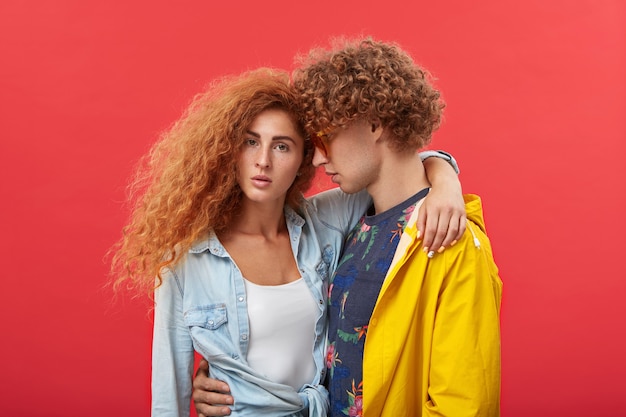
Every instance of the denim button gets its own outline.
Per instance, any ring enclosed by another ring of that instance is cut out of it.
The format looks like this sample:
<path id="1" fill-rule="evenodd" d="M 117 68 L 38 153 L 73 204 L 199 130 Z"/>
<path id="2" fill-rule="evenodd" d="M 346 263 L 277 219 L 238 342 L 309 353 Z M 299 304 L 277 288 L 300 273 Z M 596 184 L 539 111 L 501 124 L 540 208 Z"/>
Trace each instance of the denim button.
<path id="1" fill-rule="evenodd" d="M 242 340 L 246 340 L 248 339 L 248 335 L 246 334 L 242 334 L 241 337 Z"/>
<path id="2" fill-rule="evenodd" d="M 214 320 L 209 320 L 208 323 L 209 325 L 213 325 L 214 324 Z"/>
<path id="3" fill-rule="evenodd" d="M 238 299 L 239 302 L 243 302 L 244 301 L 244 297 L 243 296 L 239 296 Z"/>

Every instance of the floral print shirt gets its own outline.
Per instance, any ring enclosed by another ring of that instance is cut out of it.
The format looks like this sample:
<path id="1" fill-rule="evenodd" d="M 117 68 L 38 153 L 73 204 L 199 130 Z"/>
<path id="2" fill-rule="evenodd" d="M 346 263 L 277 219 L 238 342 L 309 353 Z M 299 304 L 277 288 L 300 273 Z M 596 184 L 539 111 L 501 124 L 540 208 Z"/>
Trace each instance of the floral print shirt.
<path id="1" fill-rule="evenodd" d="M 329 293 L 329 340 L 326 361 L 331 407 L 329 416 L 362 416 L 362 371 L 363 351 L 369 321 L 384 279 L 389 268 L 402 233 L 406 224 L 418 201 L 426 196 L 430 189 L 424 189 L 415 195 L 391 209 L 379 214 L 363 216 L 347 237 L 338 267 L 330 282 Z"/>

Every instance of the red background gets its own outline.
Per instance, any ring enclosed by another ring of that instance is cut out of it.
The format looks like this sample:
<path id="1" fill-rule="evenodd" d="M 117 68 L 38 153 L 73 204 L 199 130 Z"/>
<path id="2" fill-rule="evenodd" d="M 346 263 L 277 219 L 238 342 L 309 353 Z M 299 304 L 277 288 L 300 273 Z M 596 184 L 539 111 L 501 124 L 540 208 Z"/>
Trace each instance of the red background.
<path id="1" fill-rule="evenodd" d="M 626 274 L 623 267 L 626 115 L 626 6 L 622 0 L 443 1 L 439 2 L 342 0 L 253 2 L 204 0 L 109 2 L 4 0 L 0 5 L 0 164 L 2 288 L 0 292 L 0 416 L 148 416 L 151 320 L 147 302 L 124 297 L 116 303 L 106 288 L 105 252 L 118 237 L 125 218 L 124 188 L 136 160 L 179 114 L 190 98 L 215 76 L 265 65 L 291 69 L 294 55 L 339 34 L 366 34 L 400 43 L 437 77 L 448 105 L 445 123 L 434 138 L 434 147 L 451 151 L 461 163 L 464 191 L 482 194 L 490 234 L 505 287 L 502 316 L 502 416 L 626 416 L 626 331 Z"/>

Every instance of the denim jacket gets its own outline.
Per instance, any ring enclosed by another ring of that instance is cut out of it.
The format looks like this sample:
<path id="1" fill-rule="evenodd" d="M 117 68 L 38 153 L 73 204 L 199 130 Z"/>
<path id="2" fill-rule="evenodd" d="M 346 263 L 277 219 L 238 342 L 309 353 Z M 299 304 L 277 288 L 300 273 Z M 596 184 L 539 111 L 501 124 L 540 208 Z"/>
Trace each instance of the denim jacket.
<path id="1" fill-rule="evenodd" d="M 348 195 L 335 188 L 317 195 L 306 202 L 299 213 L 286 206 L 285 214 L 294 256 L 301 274 L 319 307 L 319 314 L 315 328 L 316 340 L 313 352 L 317 373 L 314 380 L 297 392 L 291 387 L 270 381 L 247 364 L 249 326 L 244 282 L 241 272 L 213 232 L 193 245 L 183 262 L 164 274 L 162 285 L 155 291 L 152 386 L 152 416 L 189 416 L 194 354 L 194 349 L 210 362 L 210 376 L 228 383 L 235 401 L 231 416 L 284 416 L 295 415 L 325 416 L 328 404 L 326 389 L 321 385 L 325 372 L 326 305 L 329 271 L 335 271 L 344 237 L 372 202 L 366 192 Z"/>

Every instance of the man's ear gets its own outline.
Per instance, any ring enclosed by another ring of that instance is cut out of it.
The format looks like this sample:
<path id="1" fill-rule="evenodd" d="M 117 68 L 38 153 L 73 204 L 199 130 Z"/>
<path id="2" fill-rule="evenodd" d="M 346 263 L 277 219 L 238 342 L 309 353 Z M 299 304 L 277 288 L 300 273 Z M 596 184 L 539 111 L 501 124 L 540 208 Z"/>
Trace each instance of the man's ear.
<path id="1" fill-rule="evenodd" d="M 371 125 L 372 133 L 376 131 L 382 124 L 378 118 L 371 118 L 370 121 Z"/>
<path id="2" fill-rule="evenodd" d="M 382 136 L 384 128 L 383 128 L 382 124 L 379 119 L 372 119 L 370 123 L 371 123 L 371 132 L 376 136 L 376 140 L 380 139 Z"/>

